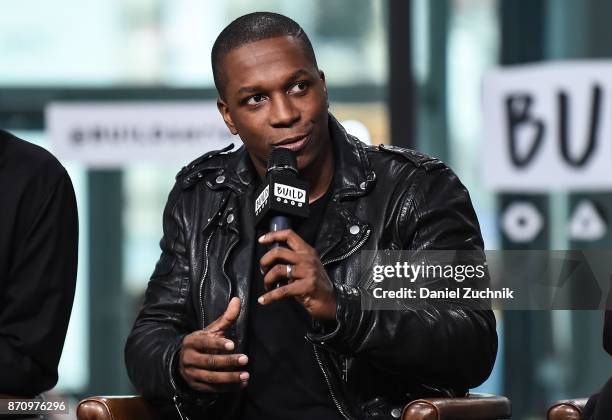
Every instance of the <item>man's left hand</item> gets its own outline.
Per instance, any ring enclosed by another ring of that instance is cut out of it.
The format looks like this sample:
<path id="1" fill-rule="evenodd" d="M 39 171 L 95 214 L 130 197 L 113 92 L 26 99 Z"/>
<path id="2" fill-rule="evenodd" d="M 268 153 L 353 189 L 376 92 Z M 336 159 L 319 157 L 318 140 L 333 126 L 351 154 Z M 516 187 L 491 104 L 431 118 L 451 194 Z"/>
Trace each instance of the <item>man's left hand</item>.
<path id="1" fill-rule="evenodd" d="M 315 249 L 308 244 L 292 230 L 283 230 L 268 233 L 259 238 L 259 244 L 270 244 L 274 242 L 285 242 L 288 248 L 282 247 L 277 247 L 270 250 L 261 258 L 260 263 L 264 279 L 264 286 L 268 292 L 258 298 L 258 303 L 265 305 L 289 297 L 293 297 L 308 311 L 312 318 L 319 320 L 335 320 L 336 314 L 336 301 L 333 285 L 326 272 Z M 274 289 L 275 284 L 287 278 L 287 284 Z"/>

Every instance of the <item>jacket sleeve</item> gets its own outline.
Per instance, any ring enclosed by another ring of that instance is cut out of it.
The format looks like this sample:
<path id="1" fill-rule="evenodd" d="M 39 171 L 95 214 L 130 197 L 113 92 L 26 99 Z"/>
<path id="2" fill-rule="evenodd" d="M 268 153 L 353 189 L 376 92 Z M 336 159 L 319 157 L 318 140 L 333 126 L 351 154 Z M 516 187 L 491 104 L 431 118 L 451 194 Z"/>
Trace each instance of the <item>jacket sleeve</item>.
<path id="1" fill-rule="evenodd" d="M 63 346 L 73 301 L 77 274 L 78 222 L 75 194 L 69 177 L 65 170 L 54 161 L 49 160 L 40 175 L 32 180 L 19 212 L 20 220 L 15 221 L 18 231 L 24 233 L 15 240 L 14 253 L 6 281 L 0 314 L 0 394 L 34 395 L 50 389 L 56 384 L 58 377 L 57 369 Z"/>
<path id="2" fill-rule="evenodd" d="M 390 373 L 418 379 L 424 384 L 463 389 L 472 388 L 483 382 L 492 370 L 497 350 L 496 324 L 494 314 L 489 309 L 476 309 L 466 302 L 439 300 L 420 300 L 398 303 L 396 310 L 362 310 L 363 299 L 373 299 L 362 289 L 336 285 L 337 311 L 336 328 L 333 332 L 314 338 L 324 345 L 340 353 L 355 357 L 363 357 L 382 370 Z M 435 168 L 420 168 L 402 192 L 401 205 L 395 217 L 397 233 L 404 249 L 413 250 L 467 250 L 482 251 L 483 244 L 477 220 L 467 191 L 452 171 L 440 163 Z"/>
<path id="3" fill-rule="evenodd" d="M 175 186 L 169 196 L 163 215 L 163 236 L 160 242 L 161 254 L 147 287 L 143 304 L 125 346 L 125 359 L 128 375 L 138 391 L 146 397 L 152 399 L 169 400 L 188 391 L 181 383 L 175 370 L 176 356 L 185 335 L 194 329 L 189 316 L 189 265 L 186 247 L 185 231 L 181 216 L 181 192 L 179 187 Z"/>

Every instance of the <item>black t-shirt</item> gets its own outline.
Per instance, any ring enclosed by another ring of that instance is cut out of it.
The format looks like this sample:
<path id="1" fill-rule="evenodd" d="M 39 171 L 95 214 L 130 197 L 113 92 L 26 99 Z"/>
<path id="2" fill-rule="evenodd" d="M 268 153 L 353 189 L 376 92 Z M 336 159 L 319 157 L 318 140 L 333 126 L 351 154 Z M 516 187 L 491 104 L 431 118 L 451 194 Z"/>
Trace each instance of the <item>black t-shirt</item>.
<path id="1" fill-rule="evenodd" d="M 242 419 L 252 420 L 259 419 L 271 420 L 276 419 L 305 419 L 335 420 L 342 419 L 331 398 L 327 384 L 315 357 L 313 345 L 305 339 L 307 330 L 312 323 L 310 315 L 306 311 L 295 299 L 290 298 L 264 306 L 257 303 L 257 298 L 265 293 L 262 276 L 259 270 L 259 260 L 268 250 L 267 246 L 257 245 L 253 267 L 253 282 L 251 286 L 249 318 L 248 347 L 249 364 L 247 369 L 250 374 L 249 384 L 246 388 Z M 299 236 L 312 246 L 314 245 L 320 222 L 330 195 L 330 191 L 310 205 L 310 217 L 293 226 Z M 257 229 L 257 237 L 265 233 L 265 229 Z"/>

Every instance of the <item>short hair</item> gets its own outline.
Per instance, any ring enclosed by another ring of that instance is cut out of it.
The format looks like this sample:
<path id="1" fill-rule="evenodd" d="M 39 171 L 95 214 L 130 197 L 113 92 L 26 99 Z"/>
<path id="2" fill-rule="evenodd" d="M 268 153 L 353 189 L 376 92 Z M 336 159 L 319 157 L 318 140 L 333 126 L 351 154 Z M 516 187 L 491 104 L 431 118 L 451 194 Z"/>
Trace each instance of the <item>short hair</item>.
<path id="1" fill-rule="evenodd" d="M 223 58 L 232 50 L 249 43 L 271 38 L 289 36 L 296 38 L 301 42 L 304 51 L 315 67 L 318 68 L 313 48 L 309 38 L 297 22 L 283 15 L 270 12 L 254 12 L 237 18 L 221 31 L 212 48 L 211 57 L 213 75 L 215 86 L 219 94 L 223 97 L 223 91 L 226 81 L 222 75 L 221 66 Z"/>

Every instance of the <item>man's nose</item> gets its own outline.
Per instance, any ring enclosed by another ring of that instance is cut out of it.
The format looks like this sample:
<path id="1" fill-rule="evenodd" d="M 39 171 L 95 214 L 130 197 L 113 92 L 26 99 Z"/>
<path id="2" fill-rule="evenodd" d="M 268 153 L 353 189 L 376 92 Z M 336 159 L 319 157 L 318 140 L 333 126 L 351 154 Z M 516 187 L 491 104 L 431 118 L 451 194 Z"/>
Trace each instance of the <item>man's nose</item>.
<path id="1" fill-rule="evenodd" d="M 272 126 L 279 127 L 287 127 L 291 126 L 300 119 L 300 113 L 298 108 L 293 103 L 290 98 L 285 95 L 280 95 L 272 99 L 271 115 L 270 117 Z"/>

